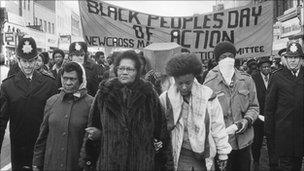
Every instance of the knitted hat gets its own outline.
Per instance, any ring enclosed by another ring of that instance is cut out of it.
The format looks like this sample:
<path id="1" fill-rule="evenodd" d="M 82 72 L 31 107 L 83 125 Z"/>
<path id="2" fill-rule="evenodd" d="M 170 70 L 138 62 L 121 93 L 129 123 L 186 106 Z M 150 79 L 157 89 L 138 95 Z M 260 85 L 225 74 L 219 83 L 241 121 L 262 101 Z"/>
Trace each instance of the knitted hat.
<path id="1" fill-rule="evenodd" d="M 236 53 L 236 49 L 235 46 L 230 42 L 228 41 L 224 41 L 219 43 L 215 46 L 213 53 L 214 53 L 215 60 L 218 61 L 219 61 L 220 54 L 221 56 L 224 53 L 229 52 L 233 54 L 235 57 Z"/>

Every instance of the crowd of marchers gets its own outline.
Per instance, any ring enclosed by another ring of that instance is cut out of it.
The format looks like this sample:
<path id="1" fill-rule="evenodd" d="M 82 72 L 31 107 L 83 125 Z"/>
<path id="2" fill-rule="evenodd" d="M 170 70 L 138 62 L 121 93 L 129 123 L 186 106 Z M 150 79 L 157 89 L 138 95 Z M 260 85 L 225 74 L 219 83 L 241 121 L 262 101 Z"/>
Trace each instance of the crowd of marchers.
<path id="1" fill-rule="evenodd" d="M 105 58 L 105 54 L 100 51 L 91 56 L 85 42 L 71 42 L 67 56 L 60 48 L 53 51 L 51 58 L 47 52 L 38 53 L 34 38 L 21 38 L 16 51 L 16 61 L 11 64 L 9 70 L 4 68 L 4 57 L 0 56 L 1 72 L 7 72 L 7 78 L 1 79 L 0 100 L 0 147 L 2 144 L 8 121 L 9 123 L 11 150 L 11 162 L 13 171 L 26 170 L 43 171 L 66 170 L 76 171 L 81 170 L 177 170 L 202 171 L 206 170 L 249 171 L 253 162 L 254 170 L 259 170 L 259 163 L 263 141 L 266 140 L 270 170 L 300 171 L 304 152 L 304 107 L 303 92 L 304 86 L 303 49 L 299 43 L 291 42 L 279 52 L 280 61 L 271 61 L 269 57 L 247 60 L 242 66 L 239 59 L 235 59 L 237 51 L 233 43 L 227 41 L 219 42 L 214 49 L 214 59 L 208 61 L 205 66 L 193 53 L 183 52 L 174 55 L 166 64 L 163 75 L 149 67 L 149 61 L 142 52 L 131 50 L 115 52 Z"/>

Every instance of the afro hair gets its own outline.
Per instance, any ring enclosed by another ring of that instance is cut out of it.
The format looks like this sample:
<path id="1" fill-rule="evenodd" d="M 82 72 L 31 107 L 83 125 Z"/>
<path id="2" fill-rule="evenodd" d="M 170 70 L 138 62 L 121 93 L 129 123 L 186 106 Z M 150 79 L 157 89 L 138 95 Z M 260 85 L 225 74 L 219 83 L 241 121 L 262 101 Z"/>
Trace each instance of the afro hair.
<path id="1" fill-rule="evenodd" d="M 201 73 L 202 69 L 202 64 L 196 56 L 195 54 L 188 53 L 181 53 L 183 54 L 178 54 L 168 61 L 166 67 L 166 73 L 170 76 L 176 77 L 188 74 L 192 74 L 195 76 L 196 76 Z"/>

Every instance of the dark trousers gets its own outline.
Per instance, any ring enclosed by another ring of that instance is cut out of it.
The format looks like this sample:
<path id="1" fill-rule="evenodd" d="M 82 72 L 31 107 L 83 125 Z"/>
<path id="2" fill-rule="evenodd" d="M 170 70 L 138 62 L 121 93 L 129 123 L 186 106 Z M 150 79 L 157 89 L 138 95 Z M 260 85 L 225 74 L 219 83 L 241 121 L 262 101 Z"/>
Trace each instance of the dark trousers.
<path id="1" fill-rule="evenodd" d="M 280 171 L 301 171 L 302 161 L 302 157 L 295 157 L 289 156 L 287 157 L 279 157 L 279 165 L 278 167 Z"/>
<path id="2" fill-rule="evenodd" d="M 264 131 L 264 123 L 260 120 L 259 119 L 253 124 L 254 130 L 254 137 L 252 147 L 252 151 L 253 161 L 257 163 L 259 163 L 260 156 L 261 152 L 261 148 L 263 143 Z"/>
<path id="3" fill-rule="evenodd" d="M 273 140 L 272 140 L 268 137 L 266 137 L 266 142 L 267 148 L 269 159 L 269 163 L 270 171 L 273 171 L 277 170 L 278 165 L 279 161 L 279 160 L 275 152 L 275 149 Z"/>
<path id="4" fill-rule="evenodd" d="M 230 154 L 228 156 L 228 160 L 227 165 L 225 171 L 250 171 L 251 163 L 251 146 L 248 146 L 244 148 L 239 150 L 232 150 Z M 215 165 L 215 169 L 216 171 L 220 171 L 217 165 Z"/>
<path id="5" fill-rule="evenodd" d="M 25 147 L 20 147 L 16 145 L 11 145 L 11 157 L 12 171 L 28 171 L 32 170 L 32 164 L 33 148 Z"/>
<path id="6" fill-rule="evenodd" d="M 232 150 L 230 154 L 228 156 L 228 161 L 226 169 L 226 171 L 248 171 L 250 170 L 251 160 L 251 146 L 249 146 L 239 150 Z"/>

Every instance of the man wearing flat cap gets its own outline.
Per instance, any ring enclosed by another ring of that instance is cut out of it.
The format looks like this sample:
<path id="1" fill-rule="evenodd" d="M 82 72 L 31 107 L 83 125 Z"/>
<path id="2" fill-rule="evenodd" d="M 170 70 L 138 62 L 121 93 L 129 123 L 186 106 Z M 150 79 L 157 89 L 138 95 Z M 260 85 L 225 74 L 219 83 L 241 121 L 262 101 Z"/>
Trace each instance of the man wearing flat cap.
<path id="1" fill-rule="evenodd" d="M 272 75 L 268 88 L 265 103 L 265 133 L 271 144 L 273 144 L 276 153 L 279 159 L 279 169 L 281 170 L 288 171 L 301 170 L 302 163 L 302 159 L 304 152 L 304 114 L 303 107 L 304 99 L 303 101 L 304 93 L 303 94 L 304 86 L 304 78 L 303 59 L 304 57 L 303 50 L 300 44 L 293 42 L 287 46 L 285 57 L 286 59 L 286 65 L 280 69 L 276 70 Z"/>
<path id="2" fill-rule="evenodd" d="M 54 78 L 36 71 L 35 66 L 37 58 L 37 49 L 35 41 L 33 38 L 22 38 L 19 42 L 17 49 L 18 64 L 20 68 L 20 71 L 4 80 L 1 86 L 0 93 L 0 148 L 2 145 L 3 139 L 8 120 L 10 123 L 10 129 L 11 155 L 12 170 L 31 170 L 34 145 L 39 133 L 40 125 L 42 121 L 45 104 L 47 99 L 56 93 L 56 86 Z"/>
<path id="3" fill-rule="evenodd" d="M 259 166 L 260 155 L 260 151 L 262 146 L 264 134 L 264 113 L 265 99 L 267 87 L 268 87 L 271 70 L 272 61 L 270 61 L 269 56 L 265 56 L 258 59 L 257 67 L 258 65 L 258 71 L 253 73 L 251 75 L 255 83 L 256 87 L 258 101 L 260 106 L 259 115 L 258 119 L 257 119 L 253 125 L 254 129 L 254 137 L 252 147 L 252 153 L 254 165 L 254 170 L 258 170 Z"/>
<path id="4" fill-rule="evenodd" d="M 257 98 L 255 85 L 253 80 L 249 74 L 237 70 L 234 66 L 235 62 L 236 50 L 235 46 L 231 42 L 225 41 L 218 43 L 214 49 L 214 55 L 215 59 L 218 63 L 218 65 L 208 72 L 204 84 L 212 89 L 217 96 L 221 105 L 223 112 L 226 130 L 233 130 L 229 132 L 229 142 L 232 147 L 232 151 L 228 156 L 228 161 L 226 169 L 227 171 L 244 170 L 250 170 L 251 158 L 251 145 L 253 140 L 254 134 L 252 126 L 251 126 L 257 118 L 259 113 L 259 106 Z"/>

